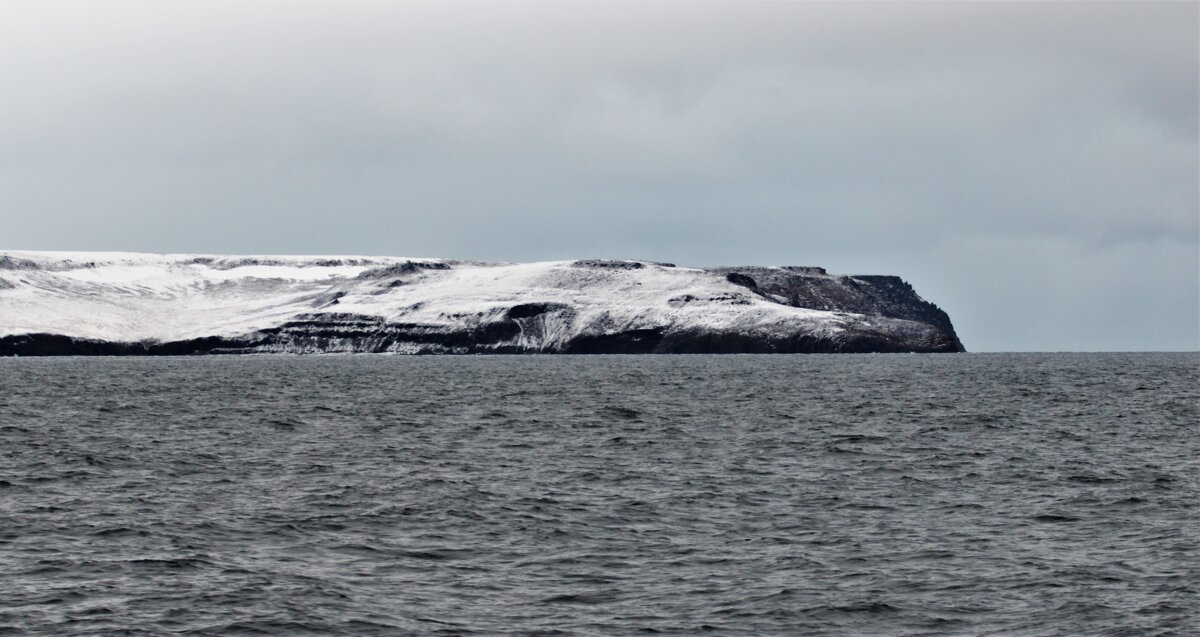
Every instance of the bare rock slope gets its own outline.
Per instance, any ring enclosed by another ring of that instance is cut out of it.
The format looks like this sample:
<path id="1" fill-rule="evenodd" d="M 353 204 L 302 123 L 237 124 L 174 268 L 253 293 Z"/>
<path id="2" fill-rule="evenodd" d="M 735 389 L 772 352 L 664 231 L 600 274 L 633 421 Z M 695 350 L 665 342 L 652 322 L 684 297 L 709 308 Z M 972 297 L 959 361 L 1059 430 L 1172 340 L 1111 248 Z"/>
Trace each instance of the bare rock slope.
<path id="1" fill-rule="evenodd" d="M 814 267 L 737 267 L 696 269 L 643 261 L 583 260 L 516 264 L 385 257 L 273 257 L 0 251 L 0 355 L 145 355 L 241 353 L 694 353 L 963 352 L 948 316 L 896 276 L 834 276 Z"/>

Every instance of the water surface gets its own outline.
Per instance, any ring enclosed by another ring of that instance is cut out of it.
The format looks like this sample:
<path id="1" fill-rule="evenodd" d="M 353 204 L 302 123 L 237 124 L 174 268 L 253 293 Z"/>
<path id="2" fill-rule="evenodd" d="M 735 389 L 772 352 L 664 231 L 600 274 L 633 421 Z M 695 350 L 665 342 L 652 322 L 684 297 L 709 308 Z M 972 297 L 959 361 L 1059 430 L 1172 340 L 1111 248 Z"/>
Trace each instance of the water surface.
<path id="1" fill-rule="evenodd" d="M 0 359 L 0 634 L 629 635 L 638 634 L 805 635 L 1181 635 L 1199 633 L 1200 356 L 1195 354 L 971 355 L 536 357 L 277 357 Z"/>

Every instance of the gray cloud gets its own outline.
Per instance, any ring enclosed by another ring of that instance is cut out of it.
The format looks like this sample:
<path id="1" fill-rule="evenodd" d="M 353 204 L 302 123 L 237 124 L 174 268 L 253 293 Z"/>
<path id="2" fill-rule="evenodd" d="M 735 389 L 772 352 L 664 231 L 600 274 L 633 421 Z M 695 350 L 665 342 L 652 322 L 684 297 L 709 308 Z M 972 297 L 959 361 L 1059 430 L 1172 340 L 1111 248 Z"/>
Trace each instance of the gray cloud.
<path id="1" fill-rule="evenodd" d="M 1195 349 L 1200 346 L 1197 7 L 1194 3 L 649 3 L 346 3 L 299 1 L 245 3 L 27 3 L 6 8 L 0 31 L 0 197 L 6 248 L 212 252 L 375 253 L 525 260 L 597 255 L 694 263 L 816 263 L 837 271 L 899 273 L 950 312 L 971 349 Z"/>

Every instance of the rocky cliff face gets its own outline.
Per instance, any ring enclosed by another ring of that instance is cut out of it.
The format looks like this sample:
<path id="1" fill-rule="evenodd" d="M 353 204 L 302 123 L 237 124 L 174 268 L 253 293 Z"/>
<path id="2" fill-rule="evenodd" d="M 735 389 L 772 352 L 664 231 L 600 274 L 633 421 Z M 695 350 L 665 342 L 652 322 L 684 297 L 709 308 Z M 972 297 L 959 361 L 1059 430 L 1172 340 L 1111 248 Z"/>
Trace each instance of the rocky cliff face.
<path id="1" fill-rule="evenodd" d="M 813 267 L 741 267 L 696 269 L 643 261 L 588 260 L 519 264 L 376 257 L 246 257 L 112 253 L 0 252 L 0 355 L 163 355 L 217 353 L 781 353 L 836 352 L 963 352 L 947 314 L 919 297 L 909 284 L 893 276 L 840 276 Z"/>

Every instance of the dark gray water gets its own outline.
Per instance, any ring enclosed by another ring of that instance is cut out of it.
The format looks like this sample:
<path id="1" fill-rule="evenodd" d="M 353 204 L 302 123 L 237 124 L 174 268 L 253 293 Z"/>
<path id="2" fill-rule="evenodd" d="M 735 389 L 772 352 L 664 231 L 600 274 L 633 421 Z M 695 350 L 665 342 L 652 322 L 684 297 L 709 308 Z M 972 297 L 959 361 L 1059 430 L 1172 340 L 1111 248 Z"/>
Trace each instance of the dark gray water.
<path id="1" fill-rule="evenodd" d="M 373 357 L 110 359 L 0 359 L 0 634 L 401 634 L 1038 635 L 1200 635 L 1200 424 L 1200 356 L 1193 354 L 1045 355 L 573 357 Z"/>

